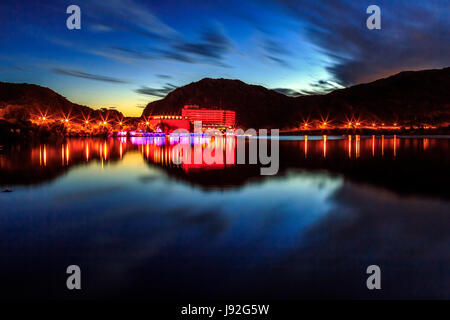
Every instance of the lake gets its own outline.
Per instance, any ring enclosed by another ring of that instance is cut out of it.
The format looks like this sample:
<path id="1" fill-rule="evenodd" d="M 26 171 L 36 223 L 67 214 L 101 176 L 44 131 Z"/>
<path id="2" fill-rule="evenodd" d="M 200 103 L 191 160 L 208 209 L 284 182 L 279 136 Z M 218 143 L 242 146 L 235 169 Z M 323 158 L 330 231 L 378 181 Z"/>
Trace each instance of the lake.
<path id="1" fill-rule="evenodd" d="M 172 154 L 175 143 L 169 138 L 152 138 L 70 139 L 53 143 L 0 146 L 0 190 L 9 192 L 0 192 L 0 261 L 1 297 L 9 299 L 35 298 L 50 299 L 229 299 L 384 298 L 450 299 L 450 194 L 449 190 L 450 136 L 353 136 L 336 136 L 280 137 L 280 167 L 277 176 L 260 176 L 260 165 L 238 164 L 173 164 Z M 82 291 L 73 292 L 66 289 L 66 268 L 70 265 L 79 265 L 82 273 Z M 377 264 L 381 270 L 381 290 L 368 290 L 366 267 Z M 220 144 L 224 150 L 236 147 L 225 139 Z"/>

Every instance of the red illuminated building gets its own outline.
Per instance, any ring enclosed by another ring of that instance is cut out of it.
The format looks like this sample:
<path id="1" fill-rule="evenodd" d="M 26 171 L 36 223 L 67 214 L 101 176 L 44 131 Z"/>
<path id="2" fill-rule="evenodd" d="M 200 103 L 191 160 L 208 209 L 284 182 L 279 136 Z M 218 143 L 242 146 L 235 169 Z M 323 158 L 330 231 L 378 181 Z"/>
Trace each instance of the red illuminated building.
<path id="1" fill-rule="evenodd" d="M 202 121 L 202 128 L 213 128 L 221 130 L 233 128 L 235 125 L 235 111 L 219 109 L 211 108 L 213 109 L 201 108 L 197 105 L 185 105 L 182 111 L 182 117 L 187 119 L 191 122 L 198 121 Z"/>
<path id="2" fill-rule="evenodd" d="M 164 115 L 155 115 L 150 118 L 148 122 L 149 125 L 159 128 L 163 131 L 167 133 L 169 133 L 176 129 L 183 129 L 189 131 L 190 129 L 190 124 L 189 120 L 182 116 Z"/>

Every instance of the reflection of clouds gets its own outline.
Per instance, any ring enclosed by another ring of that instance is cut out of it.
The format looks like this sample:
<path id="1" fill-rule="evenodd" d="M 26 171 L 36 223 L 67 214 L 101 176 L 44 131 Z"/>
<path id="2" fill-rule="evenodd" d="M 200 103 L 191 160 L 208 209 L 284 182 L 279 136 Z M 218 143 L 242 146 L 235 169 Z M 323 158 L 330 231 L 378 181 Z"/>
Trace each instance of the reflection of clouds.
<path id="1" fill-rule="evenodd" d="M 383 297 L 449 297 L 450 280 L 448 276 L 450 223 L 448 202 L 423 198 L 401 197 L 387 191 L 346 182 L 340 177 L 333 177 L 326 174 L 291 171 L 284 175 L 248 183 L 244 186 L 228 190 L 206 190 L 172 179 L 161 169 L 148 165 L 137 152 L 128 152 L 121 162 L 101 168 L 99 162 L 79 167 L 54 183 L 29 189 L 18 189 L 10 196 L 18 199 L 5 215 L 6 224 L 0 225 L 0 241 L 7 244 L 9 273 L 13 279 L 27 273 L 24 258 L 46 270 L 50 260 L 53 266 L 65 265 L 67 261 L 87 267 L 86 274 L 91 281 L 88 295 L 95 296 L 130 294 L 155 297 L 191 296 L 192 291 L 204 296 L 223 294 L 228 297 L 330 297 L 372 297 L 365 287 L 365 265 L 380 264 L 382 271 Z"/>
<path id="2" fill-rule="evenodd" d="M 108 268 L 118 273 L 111 278 L 120 277 L 122 281 L 136 282 L 136 286 L 145 278 L 149 264 L 164 265 L 160 260 L 187 259 L 184 272 L 203 259 L 221 260 L 216 255 L 223 254 L 237 264 L 227 268 L 237 269 L 248 263 L 260 263 L 268 259 L 275 259 L 298 241 L 298 237 L 306 227 L 318 221 L 332 206 L 327 200 L 341 183 L 328 177 L 303 174 L 292 174 L 286 178 L 257 184 L 251 184 L 238 191 L 205 191 L 187 186 L 181 183 L 162 179 L 150 181 L 146 184 L 147 191 L 145 199 L 146 209 L 140 204 L 134 203 L 134 209 L 119 208 L 101 214 L 93 224 L 93 231 L 90 235 L 90 242 L 95 243 L 103 248 L 103 258 L 114 264 Z M 100 221 L 106 234 L 98 230 L 97 225 Z M 150 190 L 165 190 L 155 194 Z M 270 203 L 260 200 L 270 198 Z"/>
<path id="3" fill-rule="evenodd" d="M 311 227 L 298 245 L 275 269 L 285 274 L 280 283 L 289 283 L 293 281 L 298 284 L 297 293 L 303 297 L 307 291 L 313 294 L 308 297 L 399 298 L 450 298 L 450 279 L 448 271 L 450 260 L 450 211 L 448 202 L 423 198 L 403 197 L 371 187 L 347 183 L 335 193 L 334 199 L 340 208 L 333 210 L 318 223 Z M 365 268 L 371 264 L 380 265 L 382 272 L 382 291 L 379 295 L 369 292 L 364 285 L 366 277 Z"/>
<path id="4" fill-rule="evenodd" d="M 135 160 L 131 153 L 121 163 L 105 168 L 108 179 L 96 179 L 91 167 L 81 167 L 76 171 L 88 171 L 82 179 L 84 183 L 79 184 L 79 175 L 69 174 L 56 183 L 45 187 L 45 197 L 17 203 L 8 214 L 22 213 L 15 230 L 21 233 L 21 242 L 7 241 L 8 245 L 24 252 L 39 264 L 46 264 L 50 261 L 62 264 L 67 257 L 81 265 L 87 265 L 94 284 L 90 294 L 114 294 L 103 291 L 107 288 L 140 288 L 147 281 L 157 281 L 149 287 L 163 285 L 149 270 L 161 273 L 162 279 L 173 279 L 171 272 L 180 272 L 195 281 L 197 275 L 194 266 L 207 269 L 208 277 L 215 276 L 221 270 L 237 270 L 253 263 L 257 264 L 274 259 L 291 247 L 306 227 L 318 221 L 333 206 L 327 200 L 342 182 L 325 176 L 294 174 L 283 177 L 247 185 L 240 190 L 220 191 L 205 191 L 171 179 L 155 172 L 155 178 L 148 180 L 146 184 L 135 183 L 142 175 L 142 170 L 148 170 L 144 162 L 133 162 L 135 172 L 124 176 L 121 172 L 124 168 L 128 172 L 127 159 Z M 73 200 L 69 205 L 64 201 L 47 203 L 48 198 L 55 194 L 60 198 Z M 46 208 L 38 221 L 29 220 L 35 213 L 35 207 Z M 84 190 L 85 183 L 90 183 L 89 178 L 101 192 L 93 194 L 91 190 Z M 17 196 L 26 198 L 31 190 L 17 190 Z M 32 190 L 33 194 L 39 194 L 43 189 L 39 187 Z M 48 248 L 45 252 L 33 250 L 37 247 Z M 119 182 L 125 189 L 115 190 Z M 11 254 L 10 263 L 14 265 L 15 257 Z M 66 192 L 71 184 L 74 190 Z M 31 231 L 38 228 L 39 234 Z M 112 188 L 116 191 L 108 195 Z M 65 253 L 69 247 L 70 253 Z M 225 265 L 223 259 L 228 261 Z"/>
<path id="5" fill-rule="evenodd" d="M 97 197 L 106 195 L 124 190 L 123 186 L 118 185 L 116 186 L 112 186 L 101 188 L 90 188 L 86 190 L 79 190 L 81 191 L 63 193 L 56 195 L 53 199 L 56 203 L 61 204 L 70 204 L 75 201 L 85 201 L 89 199 L 92 199 Z"/>

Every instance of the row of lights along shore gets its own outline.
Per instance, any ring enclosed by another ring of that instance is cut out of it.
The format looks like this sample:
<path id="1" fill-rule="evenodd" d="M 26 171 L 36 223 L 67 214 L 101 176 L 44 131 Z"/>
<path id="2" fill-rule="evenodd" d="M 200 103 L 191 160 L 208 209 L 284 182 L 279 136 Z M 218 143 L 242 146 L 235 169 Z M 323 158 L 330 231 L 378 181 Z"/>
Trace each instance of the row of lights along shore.
<path id="1" fill-rule="evenodd" d="M 391 124 L 382 123 L 378 124 L 375 122 L 371 122 L 369 125 L 359 121 L 357 122 L 342 122 L 343 127 L 341 126 L 340 128 L 372 128 L 376 129 L 381 127 L 400 128 L 399 122 L 394 122 Z M 338 128 L 340 127 L 333 124 L 332 121 L 327 121 L 319 122 L 314 125 L 314 121 L 309 122 L 304 122 L 299 128 L 303 130 L 307 130 L 333 128 Z M 76 123 L 93 124 L 97 123 L 97 121 L 91 120 L 76 121 L 75 119 L 63 118 L 59 120 L 62 123 L 68 124 L 72 122 Z M 187 117 L 179 116 L 153 116 L 152 119 L 157 120 L 180 120 L 187 119 Z M 105 126 L 112 124 L 111 121 L 101 119 L 97 124 Z M 52 120 L 49 116 L 42 116 L 37 118 L 39 121 L 44 122 Z M 125 121 L 121 120 L 115 120 L 114 123 L 121 126 L 125 124 Z M 144 118 L 145 121 L 138 123 L 141 124 L 150 125 L 149 119 Z M 430 125 L 424 125 L 423 128 L 430 128 Z"/>
<path id="2" fill-rule="evenodd" d="M 187 119 L 187 117 L 177 116 L 156 116 L 151 119 L 155 119 L 166 120 L 164 119 L 170 120 L 168 119 L 174 120 L 178 120 Z M 64 118 L 59 120 L 61 121 L 59 122 L 66 123 L 74 122 L 76 123 L 78 121 L 74 121 L 75 119 Z M 53 120 L 49 117 L 44 116 L 42 117 L 38 117 L 38 120 L 42 121 Z M 110 121 L 107 121 L 104 120 L 97 122 L 101 125 L 106 125 L 110 124 Z M 97 121 L 84 120 L 78 123 L 83 123 L 87 124 L 91 123 L 95 123 Z M 116 121 L 117 124 L 122 125 L 126 122 L 122 121 Z M 148 120 L 144 122 L 140 122 L 140 124 L 145 124 L 149 125 L 150 123 Z"/>

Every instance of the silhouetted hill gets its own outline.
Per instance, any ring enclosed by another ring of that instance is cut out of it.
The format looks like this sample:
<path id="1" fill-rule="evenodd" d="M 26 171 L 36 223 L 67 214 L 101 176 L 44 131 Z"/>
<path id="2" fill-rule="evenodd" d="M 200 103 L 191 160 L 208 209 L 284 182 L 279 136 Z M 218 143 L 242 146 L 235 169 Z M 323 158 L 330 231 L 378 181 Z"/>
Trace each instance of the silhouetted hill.
<path id="1" fill-rule="evenodd" d="M 380 79 L 370 83 L 357 85 L 344 89 L 337 90 L 322 96 L 305 96 L 296 98 L 301 105 L 312 110 L 317 106 L 322 114 L 329 114 L 332 119 L 340 119 L 344 116 L 359 116 L 363 119 L 370 119 L 388 121 L 417 122 L 430 122 L 441 123 L 450 121 L 450 68 L 436 70 L 406 71 L 387 78 Z"/>
<path id="2" fill-rule="evenodd" d="M 3 113 L 13 113 L 15 115 L 20 112 L 36 114 L 40 112 L 48 112 L 49 115 L 60 116 L 64 113 L 66 115 L 70 112 L 71 116 L 91 115 L 91 117 L 97 117 L 101 112 L 101 110 L 95 110 L 89 107 L 76 104 L 71 102 L 67 99 L 59 94 L 48 88 L 32 84 L 25 84 L 0 82 L 0 113 L 3 109 Z M 121 115 L 118 111 L 112 110 L 108 110 L 109 113 Z"/>
<path id="3" fill-rule="evenodd" d="M 179 114 L 184 104 L 197 104 L 203 107 L 209 107 L 216 106 L 237 111 L 238 125 L 245 127 L 266 128 L 287 128 L 295 126 L 304 119 L 320 119 L 327 116 L 337 122 L 345 121 L 353 116 L 362 120 L 393 121 L 399 121 L 403 123 L 415 122 L 449 123 L 450 117 L 450 68 L 436 70 L 429 70 L 410 72 L 402 72 L 396 75 L 369 83 L 334 91 L 325 95 L 317 95 L 294 97 L 290 97 L 261 86 L 249 85 L 241 81 L 235 80 L 206 78 L 179 88 L 170 93 L 163 99 L 148 104 L 142 115 L 159 114 Z"/>
<path id="4" fill-rule="evenodd" d="M 293 111 L 293 99 L 275 91 L 267 89 L 261 86 L 254 85 L 250 85 L 238 80 L 220 79 L 214 79 L 206 78 L 201 80 L 176 89 L 170 93 L 163 99 L 148 104 L 142 115 L 159 114 L 180 114 L 182 107 L 186 104 L 196 104 L 202 107 L 210 107 L 214 106 L 237 111 L 238 123 L 244 126 L 263 127 L 267 127 L 279 125 L 287 125 L 290 121 L 288 114 Z"/>

